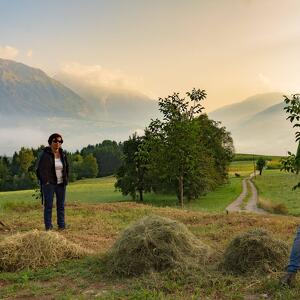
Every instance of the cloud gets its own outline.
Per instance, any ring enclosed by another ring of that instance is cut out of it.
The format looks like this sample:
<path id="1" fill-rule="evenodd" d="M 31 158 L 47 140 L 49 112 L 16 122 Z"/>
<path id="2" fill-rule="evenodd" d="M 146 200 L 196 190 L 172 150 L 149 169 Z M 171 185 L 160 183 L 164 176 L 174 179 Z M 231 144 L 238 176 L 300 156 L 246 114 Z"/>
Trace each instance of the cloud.
<path id="1" fill-rule="evenodd" d="M 22 147 L 36 147 L 42 144 L 45 144 L 45 133 L 37 129 L 26 127 L 17 126 L 16 128 L 8 127 L 4 128 L 3 125 L 0 129 L 0 155 L 6 154 L 11 156 L 14 151 L 18 151 Z"/>
<path id="2" fill-rule="evenodd" d="M 58 76 L 65 76 L 72 77 L 81 81 L 87 85 L 95 87 L 102 87 L 110 89 L 118 89 L 137 90 L 141 90 L 143 83 L 142 78 L 135 77 L 137 78 L 130 77 L 126 75 L 120 70 L 110 70 L 106 69 L 99 65 L 86 65 L 76 62 L 64 64 L 61 70 L 58 74 Z"/>
<path id="3" fill-rule="evenodd" d="M 31 49 L 29 49 L 26 54 L 27 57 L 30 58 L 31 58 L 33 54 L 33 50 Z"/>
<path id="4" fill-rule="evenodd" d="M 258 76 L 258 80 L 263 86 L 264 87 L 268 89 L 268 90 L 272 90 L 273 89 L 273 85 L 271 79 L 264 75 L 265 74 L 259 73 Z"/>
<path id="5" fill-rule="evenodd" d="M 293 94 L 295 93 L 299 93 L 299 72 L 297 71 L 290 71 L 290 75 L 289 77 L 279 76 L 277 74 L 272 76 L 272 80 L 268 77 L 261 73 L 258 74 L 258 81 L 261 87 L 263 87 L 264 91 L 281 91 L 285 93 L 289 93 Z"/>
<path id="6" fill-rule="evenodd" d="M 138 135 L 136 136 L 144 136 L 145 134 L 145 130 L 143 129 L 138 128 L 133 131 Z"/>
<path id="7" fill-rule="evenodd" d="M 7 45 L 7 46 L 2 47 L 1 45 L 0 48 L 0 57 L 4 59 L 13 59 L 19 54 L 19 50 L 13 47 Z"/>

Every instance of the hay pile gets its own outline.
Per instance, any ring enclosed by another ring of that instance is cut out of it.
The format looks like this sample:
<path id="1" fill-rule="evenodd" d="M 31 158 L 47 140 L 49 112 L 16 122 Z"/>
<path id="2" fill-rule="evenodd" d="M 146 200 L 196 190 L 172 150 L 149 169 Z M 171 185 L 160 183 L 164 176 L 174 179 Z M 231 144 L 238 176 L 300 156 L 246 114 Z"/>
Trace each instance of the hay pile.
<path id="1" fill-rule="evenodd" d="M 44 232 L 35 230 L 25 233 L 19 233 L 6 238 L 0 242 L 0 271 L 17 271 L 28 268 L 33 269 L 53 265 L 64 259 L 83 257 L 88 252 L 77 245 L 66 240 L 63 236 L 53 232 Z"/>
<path id="2" fill-rule="evenodd" d="M 260 229 L 256 229 L 236 236 L 231 242 L 225 252 L 223 261 L 221 264 L 221 268 L 229 272 L 236 274 L 242 274 L 260 272 L 269 272 L 282 270 L 287 262 L 288 255 L 289 253 L 287 244 L 283 241 L 272 238 L 266 231 Z"/>
<path id="3" fill-rule="evenodd" d="M 183 269 L 198 263 L 203 264 L 207 259 L 209 252 L 209 247 L 205 245 L 201 242 L 187 229 L 185 225 L 170 219 L 157 216 L 149 216 L 141 219 L 123 231 L 120 237 L 107 254 L 104 260 L 107 267 L 107 272 L 111 275 L 115 274 L 120 276 L 135 276 L 153 271 L 161 271 L 174 268 Z"/>

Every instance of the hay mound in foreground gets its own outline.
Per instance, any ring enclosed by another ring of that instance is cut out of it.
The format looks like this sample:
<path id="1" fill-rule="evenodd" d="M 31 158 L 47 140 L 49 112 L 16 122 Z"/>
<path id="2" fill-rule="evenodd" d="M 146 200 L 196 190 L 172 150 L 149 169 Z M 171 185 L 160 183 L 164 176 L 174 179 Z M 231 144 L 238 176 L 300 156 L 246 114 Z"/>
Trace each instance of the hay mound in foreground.
<path id="1" fill-rule="evenodd" d="M 6 238 L 0 243 L 0 271 L 17 271 L 28 268 L 35 269 L 52 265 L 64 259 L 77 258 L 84 256 L 88 252 L 75 244 L 68 241 L 60 234 L 53 232 L 44 232 L 35 230 L 25 233 L 19 233 Z"/>
<path id="2" fill-rule="evenodd" d="M 237 274 L 242 274 L 260 272 L 269 272 L 282 270 L 287 262 L 288 254 L 288 247 L 285 242 L 273 238 L 265 231 L 260 229 L 256 229 L 236 236 L 231 242 L 225 252 L 224 256 L 224 260 L 221 265 L 222 268 L 229 272 Z"/>
<path id="3" fill-rule="evenodd" d="M 156 216 L 149 216 L 141 219 L 123 231 L 120 237 L 113 246 L 106 256 L 105 261 L 109 274 L 115 274 L 123 276 L 135 276 L 152 271 L 162 271 L 167 269 L 178 268 L 183 269 L 195 264 L 199 263 L 203 264 L 207 259 L 209 252 L 209 247 L 200 242 L 184 225 L 176 221 L 167 218 Z"/>

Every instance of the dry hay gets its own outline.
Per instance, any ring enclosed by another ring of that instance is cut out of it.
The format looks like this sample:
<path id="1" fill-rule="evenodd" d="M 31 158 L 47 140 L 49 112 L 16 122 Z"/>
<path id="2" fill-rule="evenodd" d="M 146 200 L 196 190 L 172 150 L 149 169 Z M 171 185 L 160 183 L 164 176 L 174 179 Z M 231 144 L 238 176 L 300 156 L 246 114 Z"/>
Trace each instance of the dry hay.
<path id="1" fill-rule="evenodd" d="M 24 269 L 36 269 L 42 267 L 53 265 L 60 261 L 65 259 L 78 258 L 84 256 L 88 252 L 77 245 L 67 240 L 60 234 L 50 231 L 46 232 L 35 230 L 24 233 L 20 233 L 7 237 L 2 241 L 0 243 L 0 271 L 18 271 Z"/>
<path id="2" fill-rule="evenodd" d="M 177 268 L 182 270 L 196 264 L 204 264 L 209 254 L 209 247 L 204 244 L 200 241 L 189 231 L 185 225 L 176 221 L 167 218 L 156 216 L 149 216 L 141 219 L 124 230 L 121 234 L 119 238 L 107 254 L 104 260 L 106 265 L 108 274 L 112 275 L 114 274 L 124 276 L 135 276 L 153 271 L 160 271 Z"/>
<path id="3" fill-rule="evenodd" d="M 268 234 L 265 230 L 256 229 L 254 230 L 248 231 L 237 236 L 231 241 L 225 252 L 223 261 L 221 264 L 221 268 L 229 272 L 236 274 L 242 274 L 260 272 L 271 272 L 281 270 L 283 269 L 287 261 L 288 255 L 288 247 L 286 243 L 280 240 L 275 239 Z"/>

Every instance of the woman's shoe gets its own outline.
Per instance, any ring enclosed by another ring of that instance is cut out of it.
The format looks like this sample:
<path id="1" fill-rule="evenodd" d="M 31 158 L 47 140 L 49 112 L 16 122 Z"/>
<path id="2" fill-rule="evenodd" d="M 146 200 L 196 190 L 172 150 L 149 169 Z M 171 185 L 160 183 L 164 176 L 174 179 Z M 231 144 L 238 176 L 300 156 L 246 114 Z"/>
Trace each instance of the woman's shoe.
<path id="1" fill-rule="evenodd" d="M 64 230 L 69 229 L 69 225 L 65 225 L 64 227 L 58 227 L 59 232 L 60 231 Z"/>
<path id="2" fill-rule="evenodd" d="M 280 279 L 280 283 L 285 286 L 292 287 L 296 286 L 295 285 L 296 279 L 296 274 L 298 273 L 294 272 L 288 272 Z"/>

